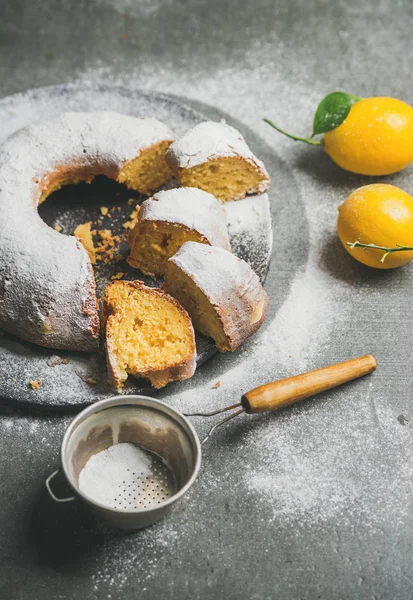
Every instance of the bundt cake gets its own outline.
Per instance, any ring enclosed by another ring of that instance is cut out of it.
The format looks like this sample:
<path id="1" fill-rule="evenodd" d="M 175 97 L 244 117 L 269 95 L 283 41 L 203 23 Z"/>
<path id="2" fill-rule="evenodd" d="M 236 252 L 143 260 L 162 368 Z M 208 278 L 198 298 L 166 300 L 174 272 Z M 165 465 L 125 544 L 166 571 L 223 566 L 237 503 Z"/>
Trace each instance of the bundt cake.
<path id="1" fill-rule="evenodd" d="M 213 194 L 217 199 L 224 201 L 241 199 L 248 194 L 265 192 L 269 185 L 269 177 L 264 165 L 261 161 L 254 156 L 240 132 L 223 122 L 206 121 L 197 125 L 169 147 L 167 154 L 167 159 L 173 168 L 178 179 L 183 186 L 197 187 Z"/>
<path id="2" fill-rule="evenodd" d="M 194 241 L 214 246 L 221 246 L 230 252 L 230 246 L 227 231 L 225 212 L 222 206 L 213 195 L 196 188 L 180 188 L 159 192 L 142 204 L 138 216 L 138 220 L 130 235 L 131 252 L 127 262 L 132 266 L 139 269 L 144 273 L 152 276 L 163 275 L 166 262 L 187 241 Z"/>
<path id="3" fill-rule="evenodd" d="M 170 169 L 165 159 L 165 153 L 174 138 L 169 128 L 153 118 L 135 118 L 111 112 L 92 113 L 66 113 L 52 120 L 32 125 L 16 133 L 7 140 L 0 151 L 0 328 L 29 341 L 52 348 L 92 351 L 98 350 L 99 322 L 94 278 L 90 261 L 85 248 L 75 237 L 63 235 L 46 225 L 38 215 L 36 208 L 51 192 L 65 184 L 81 180 L 90 181 L 97 175 L 103 174 L 143 193 L 150 193 L 170 177 Z"/>
<path id="4" fill-rule="evenodd" d="M 191 316 L 195 328 L 203 334 L 213 338 L 220 352 L 233 351 L 247 338 L 258 330 L 264 320 L 268 304 L 268 297 L 260 282 L 258 277 L 248 264 L 222 248 L 208 246 L 194 242 L 186 242 L 175 255 L 168 260 L 165 270 L 165 289 L 181 303 Z"/>
<path id="5" fill-rule="evenodd" d="M 147 287 L 140 281 L 115 281 L 106 288 L 103 299 L 103 320 L 106 325 L 106 339 L 107 363 L 110 383 L 121 390 L 129 374 L 134 376 L 147 378 L 155 388 L 161 388 L 171 381 L 187 379 L 193 375 L 196 365 L 196 352 L 194 330 L 189 316 L 176 300 L 160 289 Z"/>

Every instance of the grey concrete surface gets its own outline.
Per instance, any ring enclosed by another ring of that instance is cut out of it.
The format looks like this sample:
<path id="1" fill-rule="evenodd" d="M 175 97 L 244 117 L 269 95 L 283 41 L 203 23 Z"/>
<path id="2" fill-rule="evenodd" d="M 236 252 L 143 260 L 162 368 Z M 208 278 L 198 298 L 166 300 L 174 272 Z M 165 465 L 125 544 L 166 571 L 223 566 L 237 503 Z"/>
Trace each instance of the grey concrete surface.
<path id="1" fill-rule="evenodd" d="M 180 409 L 222 406 L 237 399 L 243 391 L 269 380 L 369 352 L 376 355 L 380 367 L 374 375 L 276 416 L 244 417 L 217 434 L 206 448 L 202 472 L 196 486 L 168 520 L 140 533 L 124 535 L 94 522 L 81 505 L 55 506 L 46 496 L 42 480 L 58 463 L 58 447 L 71 416 L 14 411 L 2 405 L 0 419 L 0 597 L 8 599 L 137 598 L 163 599 L 408 600 L 413 596 L 412 435 L 412 375 L 413 321 L 410 302 L 413 279 L 412 265 L 390 273 L 376 273 L 355 263 L 336 242 L 335 225 L 337 206 L 353 188 L 372 180 L 343 172 L 318 150 L 299 146 L 270 130 L 261 120 L 266 115 L 299 134 L 308 133 L 317 101 L 334 88 L 364 96 L 389 94 L 413 103 L 413 81 L 411 77 L 413 6 L 409 1 L 268 1 L 86 0 L 82 2 L 2 0 L 0 7 L 0 97 L 39 86 L 69 82 L 91 87 L 101 82 L 155 90 L 185 98 L 192 107 L 215 106 L 256 131 L 276 151 L 283 176 L 272 185 L 281 198 L 279 228 L 275 217 L 275 250 L 267 286 L 275 304 L 265 329 L 241 354 L 217 357 L 202 368 L 190 384 L 168 388 L 159 396 Z M 413 192 L 413 167 L 385 180 Z M 297 264 L 287 290 L 278 290 L 277 273 Z M 291 222 L 302 222 L 303 239 L 289 238 Z M 195 422 L 201 434 L 208 424 Z M 219 379 L 222 387 L 210 388 Z"/>

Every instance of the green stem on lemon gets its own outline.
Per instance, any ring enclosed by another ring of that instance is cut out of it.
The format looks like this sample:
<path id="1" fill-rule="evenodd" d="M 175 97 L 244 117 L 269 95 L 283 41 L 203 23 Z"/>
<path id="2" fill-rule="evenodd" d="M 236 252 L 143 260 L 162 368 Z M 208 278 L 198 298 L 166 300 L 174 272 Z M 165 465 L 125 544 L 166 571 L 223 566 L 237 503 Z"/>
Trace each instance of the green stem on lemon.
<path id="1" fill-rule="evenodd" d="M 317 141 L 310 138 L 304 138 L 296 136 L 293 135 L 283 130 L 278 127 L 270 120 L 266 118 L 262 119 L 276 130 L 286 136 L 295 141 L 299 141 L 304 142 L 308 144 L 317 146 L 321 146 L 323 145 L 323 141 Z"/>
<path id="2" fill-rule="evenodd" d="M 384 253 L 380 261 L 383 264 L 385 260 L 391 253 L 402 251 L 413 251 L 413 247 L 404 246 L 397 244 L 394 248 L 376 245 L 372 243 L 368 244 L 364 244 L 357 241 L 353 242 L 347 242 L 347 245 L 352 249 L 359 247 L 365 250 L 370 249 L 375 249 L 383 251 Z"/>

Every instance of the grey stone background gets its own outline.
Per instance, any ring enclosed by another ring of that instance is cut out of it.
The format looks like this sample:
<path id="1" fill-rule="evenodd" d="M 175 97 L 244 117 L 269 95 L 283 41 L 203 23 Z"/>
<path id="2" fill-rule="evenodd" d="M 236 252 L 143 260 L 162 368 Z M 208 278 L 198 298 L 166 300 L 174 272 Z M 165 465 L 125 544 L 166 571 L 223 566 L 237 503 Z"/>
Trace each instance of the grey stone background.
<path id="1" fill-rule="evenodd" d="M 271 298 L 286 297 L 271 313 L 265 329 L 247 348 L 248 352 L 214 359 L 188 384 L 169 388 L 160 396 L 179 408 L 217 407 L 235 401 L 243 391 L 272 379 L 370 352 L 378 358 L 379 368 L 371 378 L 349 385 L 281 414 L 243 419 L 217 434 L 206 449 L 202 473 L 194 489 L 168 520 L 140 533 L 127 535 L 97 525 L 80 506 L 54 506 L 46 496 L 42 481 L 58 462 L 58 447 L 71 416 L 14 411 L 3 405 L 0 417 L 0 598 L 137 598 L 316 599 L 409 600 L 412 596 L 412 488 L 413 462 L 411 417 L 413 333 L 411 304 L 412 266 L 389 273 L 374 272 L 355 263 L 336 242 L 335 223 L 337 206 L 353 188 L 372 180 L 343 172 L 319 151 L 303 147 L 277 135 L 261 121 L 266 115 L 299 134 L 309 133 L 316 102 L 328 92 L 339 88 L 362 96 L 392 95 L 413 103 L 413 82 L 411 75 L 413 5 L 406 1 L 234 1 L 95 0 L 71 2 L 3 0 L 0 6 L 0 96 L 40 86 L 74 81 L 89 87 L 102 82 L 156 90 L 185 98 L 191 106 L 214 105 L 255 130 L 276 152 L 283 172 L 282 185 L 272 182 L 283 217 L 290 215 L 291 226 L 302 223 L 303 243 L 289 244 L 289 223 L 280 231 L 274 213 L 276 249 L 267 285 Z M 288 266 L 289 256 L 301 257 L 287 290 L 278 290 L 277 273 Z M 411 169 L 384 179 L 412 192 L 413 188 Z M 296 204 L 287 192 L 288 179 L 297 191 Z M 220 389 L 210 389 L 217 378 L 222 382 Z M 196 423 L 201 434 L 208 425 Z"/>

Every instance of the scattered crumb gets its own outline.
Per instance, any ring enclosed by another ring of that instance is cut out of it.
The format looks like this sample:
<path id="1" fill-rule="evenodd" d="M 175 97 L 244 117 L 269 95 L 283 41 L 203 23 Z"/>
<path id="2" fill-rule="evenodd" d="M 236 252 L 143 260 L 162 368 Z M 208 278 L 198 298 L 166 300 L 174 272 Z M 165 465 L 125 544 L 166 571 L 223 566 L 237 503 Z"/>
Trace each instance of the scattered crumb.
<path id="1" fill-rule="evenodd" d="M 104 216 L 106 216 L 107 215 L 109 210 L 108 207 L 102 206 L 101 205 L 100 210 L 101 214 Z"/>
<path id="2" fill-rule="evenodd" d="M 405 415 L 401 414 L 397 417 L 397 419 L 401 425 L 408 425 L 409 421 L 409 420 Z"/>
<path id="3" fill-rule="evenodd" d="M 99 226 L 102 225 L 103 222 L 102 219 L 98 219 L 97 222 L 97 223 Z"/>
<path id="4" fill-rule="evenodd" d="M 64 229 L 63 228 L 61 225 L 57 224 L 52 228 L 56 231 L 59 232 L 60 232 Z"/>
<path id="5" fill-rule="evenodd" d="M 136 200 L 133 198 L 129 198 L 127 201 L 128 206 L 129 205 L 132 205 Z"/>
<path id="6" fill-rule="evenodd" d="M 77 239 L 81 242 L 88 253 L 91 263 L 94 264 L 96 263 L 96 250 L 93 241 L 91 228 L 92 222 L 90 222 L 79 224 L 76 228 L 73 233 Z"/>
<path id="7" fill-rule="evenodd" d="M 136 223 L 138 222 L 139 218 L 140 207 L 138 205 L 135 210 L 131 212 L 129 216 L 129 220 L 123 223 L 122 226 L 125 229 L 129 229 L 129 230 L 133 229 Z"/>
<path id="8" fill-rule="evenodd" d="M 247 352 L 250 350 L 247 348 L 243 348 L 243 352 Z"/>
<path id="9" fill-rule="evenodd" d="M 97 385 L 97 384 L 99 380 L 92 377 L 88 377 L 85 382 L 92 386 Z"/>
<path id="10" fill-rule="evenodd" d="M 70 360 L 66 358 L 67 359 L 64 359 L 57 355 L 52 355 L 47 361 L 47 365 L 51 367 L 54 367 L 58 365 L 65 364 L 69 364 Z"/>
<path id="11" fill-rule="evenodd" d="M 41 384 L 41 379 L 37 379 L 39 380 L 30 380 L 29 382 L 29 386 L 33 389 L 39 389 Z"/>
<path id="12" fill-rule="evenodd" d="M 96 250 L 96 259 L 103 262 L 104 264 L 108 264 L 115 259 L 116 262 L 123 259 L 123 257 L 119 255 L 120 236 L 114 236 L 110 229 L 103 229 L 98 231 L 98 234 L 101 240 L 101 242 L 97 245 Z"/>
<path id="13" fill-rule="evenodd" d="M 107 218 L 111 219 L 112 217 L 111 213 L 108 213 L 107 216 Z"/>
<path id="14" fill-rule="evenodd" d="M 111 280 L 118 280 L 122 278 L 122 277 L 126 274 L 122 272 L 118 272 L 111 276 Z"/>
<path id="15" fill-rule="evenodd" d="M 221 383 L 222 382 L 218 381 L 210 387 L 212 388 L 210 389 L 217 389 L 221 387 Z"/>

